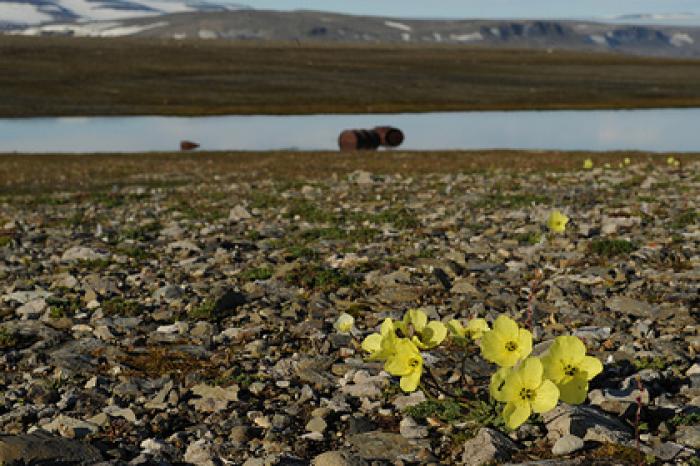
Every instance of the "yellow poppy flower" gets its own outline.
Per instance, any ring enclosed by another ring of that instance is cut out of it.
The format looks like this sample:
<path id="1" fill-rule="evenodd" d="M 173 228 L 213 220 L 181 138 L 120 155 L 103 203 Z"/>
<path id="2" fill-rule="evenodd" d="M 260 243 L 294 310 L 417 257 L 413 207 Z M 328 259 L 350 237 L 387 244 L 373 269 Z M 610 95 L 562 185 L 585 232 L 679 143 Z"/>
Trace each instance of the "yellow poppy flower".
<path id="1" fill-rule="evenodd" d="M 461 322 L 455 319 L 451 320 L 447 325 L 453 335 L 463 338 L 470 338 L 473 340 L 479 340 L 485 332 L 489 331 L 490 329 L 486 320 L 481 318 L 477 318 L 469 320 L 466 327 L 462 326 Z"/>
<path id="2" fill-rule="evenodd" d="M 380 333 L 374 333 L 366 337 L 361 344 L 362 349 L 370 354 L 367 360 L 385 360 L 394 355 L 397 338 L 395 333 L 393 319 L 388 318 L 381 324 Z"/>
<path id="3" fill-rule="evenodd" d="M 550 230 L 556 233 L 562 233 L 565 231 L 569 218 L 558 210 L 551 211 L 551 213 L 547 221 L 547 225 Z"/>
<path id="4" fill-rule="evenodd" d="M 493 362 L 502 367 L 512 367 L 520 360 L 525 358 L 532 352 L 532 334 L 527 330 L 518 327 L 517 323 L 505 315 L 501 315 L 496 320 L 491 331 L 485 333 L 481 339 L 480 346 L 483 357 L 489 361 Z"/>
<path id="5" fill-rule="evenodd" d="M 541 413 L 549 411 L 555 407 L 559 398 L 559 391 L 557 387 L 552 381 L 543 379 L 543 366 L 539 359 L 534 357 L 526 359 L 519 367 L 512 370 L 506 377 L 499 395 L 500 400 L 507 403 L 503 410 L 502 415 L 508 427 L 515 430 L 528 419 L 532 412 Z"/>
<path id="6" fill-rule="evenodd" d="M 553 381 L 559 389 L 561 399 L 565 402 L 572 404 L 579 404 L 585 401 L 588 391 L 588 381 L 604 370 L 602 364 L 596 357 L 586 356 L 586 349 L 584 343 L 576 336 L 561 336 L 556 338 L 541 360 L 543 364 L 545 377 Z"/>
<path id="7" fill-rule="evenodd" d="M 592 169 L 594 165 L 592 160 L 590 158 L 585 160 L 584 159 L 583 168 L 588 170 Z"/>
<path id="8" fill-rule="evenodd" d="M 422 311 L 418 309 L 411 309 L 405 314 L 402 322 L 397 322 L 395 327 L 403 333 L 403 336 L 410 337 L 412 342 L 420 349 L 430 349 L 439 345 L 447 337 L 447 328 L 442 322 L 436 321 L 428 321 L 427 315 Z"/>
<path id="9" fill-rule="evenodd" d="M 342 313 L 335 322 L 334 327 L 338 332 L 343 333 L 347 333 L 351 331 L 353 327 L 354 323 L 354 319 L 351 315 L 346 313 Z"/>
<path id="10" fill-rule="evenodd" d="M 422 371 L 423 359 L 420 353 L 414 344 L 409 340 L 405 338 L 399 338 L 395 345 L 395 354 L 386 361 L 384 368 L 385 371 L 392 375 L 401 377 L 400 382 L 400 388 L 405 392 L 412 392 L 416 390 L 419 384 Z"/>

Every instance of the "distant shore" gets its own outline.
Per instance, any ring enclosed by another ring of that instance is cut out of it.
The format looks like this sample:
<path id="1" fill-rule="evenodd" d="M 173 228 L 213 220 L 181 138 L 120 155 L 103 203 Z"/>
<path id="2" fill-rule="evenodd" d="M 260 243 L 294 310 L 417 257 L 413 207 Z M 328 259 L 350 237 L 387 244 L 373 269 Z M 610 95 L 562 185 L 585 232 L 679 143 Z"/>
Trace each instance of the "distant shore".
<path id="1" fill-rule="evenodd" d="M 356 113 L 385 113 L 472 110 L 572 109 L 610 109 L 700 107 L 700 61 L 632 57 L 619 55 L 513 50 L 494 50 L 448 46 L 376 46 L 267 44 L 220 41 L 171 41 L 132 39 L 34 38 L 0 36 L 0 54 L 3 58 L 3 69 L 0 73 L 0 117 L 78 116 L 99 115 L 181 115 Z"/>
<path id="2" fill-rule="evenodd" d="M 545 171 L 551 173 L 580 170 L 585 159 L 591 159 L 597 168 L 604 169 L 606 162 L 614 170 L 627 158 L 650 166 L 665 165 L 667 157 L 671 155 L 685 164 L 700 161 L 700 154 L 670 154 L 639 152 L 595 152 L 527 151 L 491 150 L 487 151 L 347 152 L 218 152 L 101 154 L 0 154 L 0 196 L 76 191 L 108 190 L 120 186 L 164 187 L 183 185 L 205 181 L 255 182 L 266 180 L 295 183 L 301 180 L 328 180 L 362 170 L 381 175 L 400 175 L 408 177 L 430 174 L 480 173 L 503 171 Z"/>

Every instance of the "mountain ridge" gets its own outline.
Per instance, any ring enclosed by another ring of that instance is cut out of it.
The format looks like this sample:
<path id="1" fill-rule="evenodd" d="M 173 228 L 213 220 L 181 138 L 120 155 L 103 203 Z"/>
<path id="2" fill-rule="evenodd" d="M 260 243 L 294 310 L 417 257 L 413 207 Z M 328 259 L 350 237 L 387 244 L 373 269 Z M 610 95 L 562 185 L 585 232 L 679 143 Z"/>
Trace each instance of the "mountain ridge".
<path id="1" fill-rule="evenodd" d="M 135 5 L 129 12 L 130 16 L 123 19 L 114 18 L 103 21 L 53 21 L 15 29 L 10 33 L 26 35 L 65 35 L 101 37 L 130 36 L 175 39 L 214 39 L 346 43 L 411 44 L 457 44 L 481 47 L 547 49 L 616 53 L 683 58 L 700 58 L 700 27 L 685 26 L 624 24 L 571 20 L 431 20 L 370 16 L 360 16 L 305 10 L 286 12 L 252 9 L 239 5 L 221 7 L 214 3 L 189 3 L 185 0 L 172 1 L 158 0 L 136 0 L 125 2 L 118 0 L 21 0 L 23 1 L 103 4 L 128 6 Z M 195 12 L 187 10 L 161 14 L 152 13 L 157 6 L 164 10 L 164 4 L 173 8 L 201 8 Z M 140 7 L 152 10 L 133 12 Z"/>

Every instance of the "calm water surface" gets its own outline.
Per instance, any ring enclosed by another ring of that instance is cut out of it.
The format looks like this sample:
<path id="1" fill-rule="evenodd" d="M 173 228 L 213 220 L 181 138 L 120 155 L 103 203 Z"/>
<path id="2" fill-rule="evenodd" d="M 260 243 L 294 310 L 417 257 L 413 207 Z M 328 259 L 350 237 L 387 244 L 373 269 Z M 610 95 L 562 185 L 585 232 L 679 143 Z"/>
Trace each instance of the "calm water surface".
<path id="1" fill-rule="evenodd" d="M 271 116 L 165 117 L 93 117 L 0 119 L 0 152 L 129 152 L 178 150 L 180 140 L 198 141 L 202 150 L 337 150 L 337 136 L 343 129 L 393 125 L 403 130 L 407 138 L 400 149 L 417 150 L 508 148 L 519 149 L 590 150 L 700 151 L 700 108 L 616 111 L 530 111 L 480 112 L 452 112 L 408 114 Z"/>

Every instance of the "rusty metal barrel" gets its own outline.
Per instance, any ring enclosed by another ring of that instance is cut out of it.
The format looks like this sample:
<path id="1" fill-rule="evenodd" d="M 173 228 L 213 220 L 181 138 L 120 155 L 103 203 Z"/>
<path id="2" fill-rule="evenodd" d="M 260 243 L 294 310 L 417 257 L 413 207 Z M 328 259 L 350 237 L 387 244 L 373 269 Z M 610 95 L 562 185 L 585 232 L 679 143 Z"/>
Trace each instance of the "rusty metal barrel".
<path id="1" fill-rule="evenodd" d="M 373 129 L 379 134 L 380 138 L 380 143 L 382 146 L 393 147 L 398 147 L 404 140 L 404 136 L 403 132 L 399 129 L 394 127 L 386 126 L 380 126 Z"/>
<path id="2" fill-rule="evenodd" d="M 188 151 L 193 150 L 199 147 L 199 144 L 191 141 L 185 140 L 184 140 L 180 142 L 180 150 L 183 151 Z"/>
<path id="3" fill-rule="evenodd" d="M 380 136 L 376 131 L 364 130 L 345 130 L 340 135 L 338 141 L 339 147 L 341 151 L 362 150 L 376 150 L 379 146 L 381 142 Z"/>
<path id="4" fill-rule="evenodd" d="M 338 144 L 341 151 L 364 150 L 376 150 L 379 146 L 396 147 L 400 145 L 404 139 L 403 133 L 397 128 L 387 126 L 383 126 L 368 130 L 360 129 L 344 130 L 340 135 L 338 139 Z"/>

